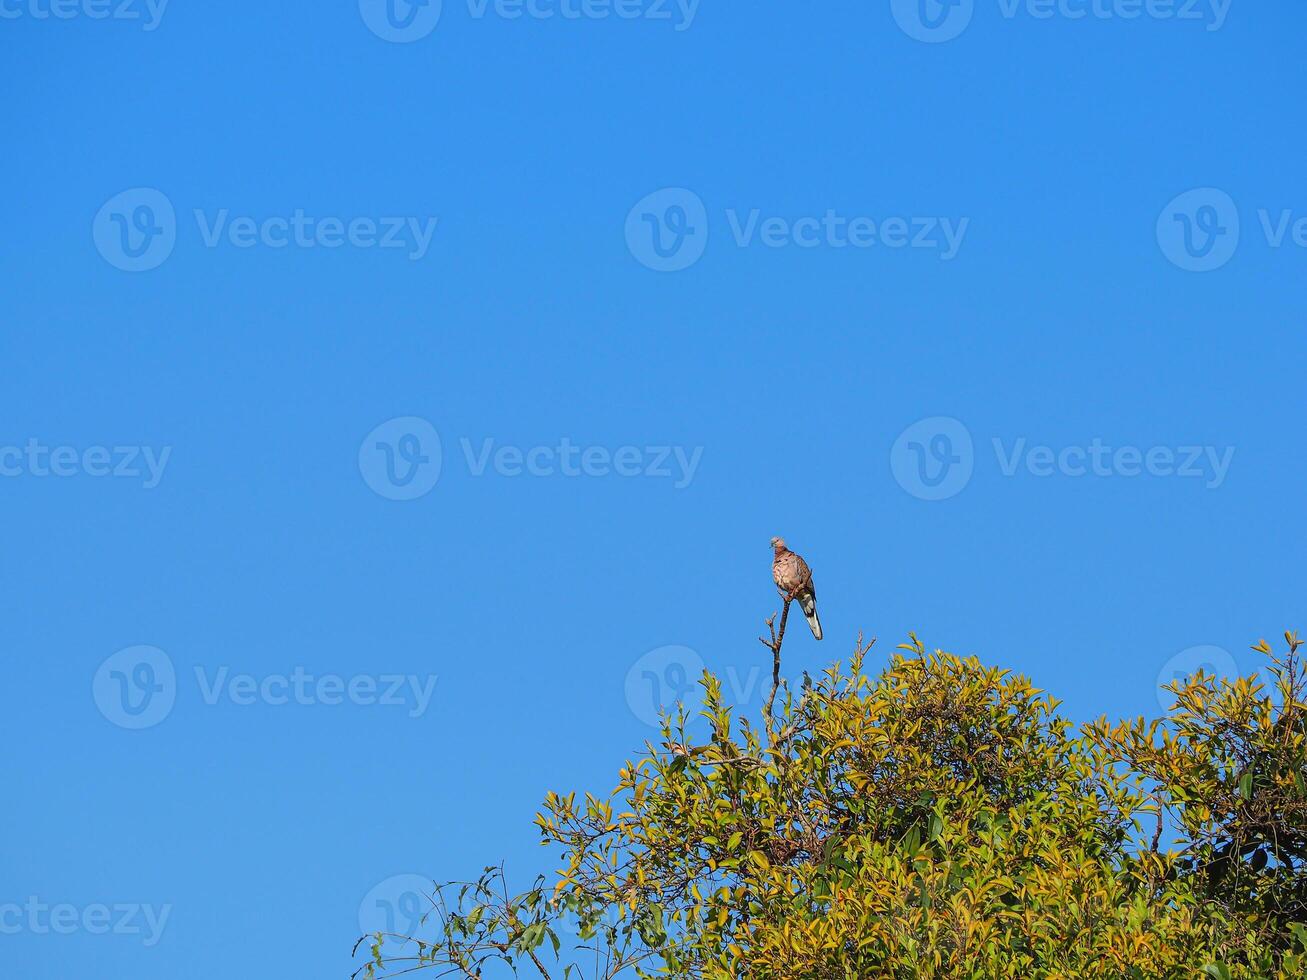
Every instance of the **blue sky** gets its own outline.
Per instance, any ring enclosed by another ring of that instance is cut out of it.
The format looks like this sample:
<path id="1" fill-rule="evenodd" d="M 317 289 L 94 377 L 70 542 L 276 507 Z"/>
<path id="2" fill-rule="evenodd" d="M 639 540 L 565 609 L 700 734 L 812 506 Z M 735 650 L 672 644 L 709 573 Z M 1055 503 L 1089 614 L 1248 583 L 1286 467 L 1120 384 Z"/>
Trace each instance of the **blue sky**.
<path id="1" fill-rule="evenodd" d="M 790 634 L 788 675 L 849 655 L 858 629 L 879 637 L 874 663 L 906 636 L 1028 673 L 1077 719 L 1157 711 L 1156 680 L 1195 661 L 1256 667 L 1248 644 L 1306 624 L 1301 574 L 1307 198 L 1299 55 L 1307 11 L 1292 3 L 1041 2 L 764 4 L 597 4 L 444 2 L 443 8 L 314 3 L 144 4 L 2 0 L 4 103 L 0 469 L 3 510 L 5 848 L 0 855 L 0 923 L 7 971 L 20 977 L 347 976 L 360 919 L 404 905 L 413 875 L 452 880 L 503 859 L 519 882 L 552 865 L 530 822 L 547 789 L 605 789 L 651 729 L 652 680 L 671 691 L 702 662 L 727 679 L 727 692 L 756 711 L 766 651 L 754 640 L 774 607 L 768 538 L 781 533 L 814 567 L 826 640 Z"/>

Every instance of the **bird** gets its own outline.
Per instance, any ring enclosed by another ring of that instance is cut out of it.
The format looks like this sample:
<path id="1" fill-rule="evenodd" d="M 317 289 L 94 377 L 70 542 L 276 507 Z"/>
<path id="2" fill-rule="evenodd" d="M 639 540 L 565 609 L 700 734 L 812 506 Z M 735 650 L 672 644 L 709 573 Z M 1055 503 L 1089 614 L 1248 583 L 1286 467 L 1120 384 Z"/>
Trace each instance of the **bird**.
<path id="1" fill-rule="evenodd" d="M 822 628 L 818 617 L 811 571 L 802 557 L 788 549 L 784 540 L 779 537 L 772 537 L 771 542 L 774 552 L 772 568 L 773 579 L 782 597 L 789 599 L 797 599 L 816 640 L 822 640 Z"/>

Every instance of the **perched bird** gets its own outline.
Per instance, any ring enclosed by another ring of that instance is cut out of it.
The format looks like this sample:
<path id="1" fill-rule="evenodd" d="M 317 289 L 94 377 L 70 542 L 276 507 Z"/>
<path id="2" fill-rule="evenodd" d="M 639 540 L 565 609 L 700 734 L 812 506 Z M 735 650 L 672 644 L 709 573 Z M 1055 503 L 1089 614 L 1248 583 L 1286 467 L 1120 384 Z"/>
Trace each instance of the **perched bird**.
<path id="1" fill-rule="evenodd" d="M 788 550 L 783 539 L 775 537 L 770 540 L 774 551 L 772 571 L 775 583 L 783 597 L 797 599 L 815 638 L 822 640 L 822 630 L 816 609 L 815 594 L 811 571 L 802 557 Z"/>

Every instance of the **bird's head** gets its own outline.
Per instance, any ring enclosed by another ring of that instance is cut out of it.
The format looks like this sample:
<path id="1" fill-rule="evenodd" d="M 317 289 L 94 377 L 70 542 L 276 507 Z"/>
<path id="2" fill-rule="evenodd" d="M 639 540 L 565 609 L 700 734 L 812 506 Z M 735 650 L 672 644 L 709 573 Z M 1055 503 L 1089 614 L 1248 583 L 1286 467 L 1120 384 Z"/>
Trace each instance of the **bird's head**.
<path id="1" fill-rule="evenodd" d="M 786 543 L 781 537 L 773 537 L 771 540 L 771 544 L 775 552 L 781 552 L 786 550 Z"/>

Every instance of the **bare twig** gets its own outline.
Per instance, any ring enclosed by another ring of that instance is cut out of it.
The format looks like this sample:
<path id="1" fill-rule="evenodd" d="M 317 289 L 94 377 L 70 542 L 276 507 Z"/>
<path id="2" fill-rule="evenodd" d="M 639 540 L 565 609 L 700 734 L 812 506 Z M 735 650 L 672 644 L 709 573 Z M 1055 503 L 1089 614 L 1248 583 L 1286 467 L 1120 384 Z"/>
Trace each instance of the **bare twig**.
<path id="1" fill-rule="evenodd" d="M 773 663 L 772 686 L 764 708 L 769 735 L 774 737 L 773 709 L 776 695 L 780 684 L 781 652 L 790 606 L 796 594 L 792 592 L 785 596 L 778 629 L 774 626 L 775 614 L 766 621 L 771 635 L 771 641 L 759 638 L 761 642 L 773 651 Z"/>

